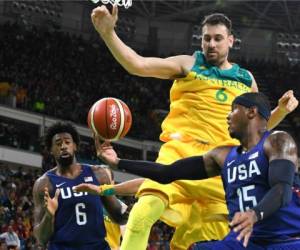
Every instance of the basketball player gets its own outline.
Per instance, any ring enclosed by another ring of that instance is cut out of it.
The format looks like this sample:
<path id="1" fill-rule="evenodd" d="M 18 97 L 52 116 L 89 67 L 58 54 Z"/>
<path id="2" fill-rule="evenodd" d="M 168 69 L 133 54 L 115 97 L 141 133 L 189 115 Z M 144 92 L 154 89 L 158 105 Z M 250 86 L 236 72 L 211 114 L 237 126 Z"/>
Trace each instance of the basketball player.
<path id="1" fill-rule="evenodd" d="M 245 93 L 235 99 L 227 119 L 230 136 L 240 141 L 240 146 L 221 146 L 214 149 L 201 156 L 195 156 L 179 160 L 167 166 L 157 163 L 143 161 L 119 160 L 109 143 L 104 143 L 99 150 L 101 158 L 112 166 L 116 166 L 120 169 L 149 178 L 162 183 L 168 183 L 180 179 L 189 179 L 193 180 L 209 178 L 221 174 L 224 186 L 232 231 L 221 241 L 197 244 L 193 249 L 234 250 L 244 249 L 255 250 L 293 250 L 300 249 L 300 207 L 299 182 L 296 178 L 295 171 L 298 164 L 297 147 L 293 139 L 288 133 L 281 131 L 268 132 L 267 123 L 270 116 L 270 106 L 266 97 L 260 93 Z M 193 189 L 188 195 L 196 198 L 201 190 Z"/>
<path id="2" fill-rule="evenodd" d="M 119 202 L 114 196 L 108 197 L 93 196 L 85 192 L 74 192 L 72 188 L 80 183 L 91 183 L 97 185 L 110 183 L 109 177 L 105 169 L 98 166 L 91 166 L 77 163 L 75 155 L 79 145 L 79 135 L 75 127 L 68 123 L 56 123 L 49 128 L 45 137 L 45 144 L 47 148 L 53 155 L 57 164 L 56 167 L 48 171 L 36 181 L 33 188 L 34 208 L 34 233 L 39 242 L 44 245 L 48 245 L 48 250 L 70 250 L 74 249 L 81 250 L 89 250 L 110 249 L 107 243 L 104 239 L 106 235 L 103 218 L 103 207 L 107 210 L 112 219 L 116 222 L 122 224 L 126 223 L 126 217 Z"/>
<path id="3" fill-rule="evenodd" d="M 122 42 L 114 30 L 118 16 L 118 8 L 114 6 L 111 14 L 104 5 L 93 9 L 91 16 L 95 28 L 101 36 L 115 58 L 130 74 L 146 77 L 155 77 L 163 79 L 175 79 L 170 92 L 170 112 L 162 124 L 162 133 L 159 137 L 164 143 L 160 150 L 157 162 L 165 164 L 169 164 L 179 159 L 195 155 L 201 155 L 220 145 L 236 145 L 237 141 L 230 138 L 226 126 L 226 117 L 231 107 L 232 99 L 246 92 L 258 92 L 256 83 L 251 73 L 228 61 L 229 50 L 233 45 L 234 40 L 231 30 L 231 22 L 224 14 L 213 14 L 206 17 L 202 23 L 202 46 L 203 52 L 197 51 L 192 55 L 183 55 L 166 58 L 142 57 Z M 171 244 L 172 249 L 186 249 L 195 241 L 217 240 L 223 238 L 228 232 L 226 217 L 228 213 L 224 199 L 224 192 L 220 177 L 216 177 L 196 182 L 186 181 L 179 181 L 166 185 L 149 180 L 144 181 L 136 195 L 140 198 L 131 211 L 121 249 L 126 250 L 145 250 L 151 226 L 160 218 L 168 224 L 176 228 Z M 291 111 L 298 105 L 298 101 L 294 98 L 292 91 L 288 91 L 279 101 L 279 105 L 274 111 L 269 121 L 268 127 L 273 128 Z M 196 188 L 203 191 L 199 195 L 196 202 L 186 202 L 185 192 Z"/>
<path id="4" fill-rule="evenodd" d="M 106 232 L 106 237 L 105 239 L 108 243 L 111 249 L 112 250 L 118 250 L 120 246 L 121 240 L 121 238 L 125 229 L 125 225 L 120 225 L 114 222 L 107 213 L 105 209 L 104 209 L 103 213 L 104 217 L 104 221 Z M 105 166 L 105 170 L 106 170 L 110 180 L 111 185 L 115 184 L 113 171 L 109 168 Z M 118 200 L 124 211 L 126 211 L 127 207 L 127 205 L 122 202 L 123 201 Z M 76 188 L 73 189 L 77 192 Z M 92 185 L 94 184 L 90 184 L 88 185 Z M 85 192 L 87 191 L 82 191 Z"/>

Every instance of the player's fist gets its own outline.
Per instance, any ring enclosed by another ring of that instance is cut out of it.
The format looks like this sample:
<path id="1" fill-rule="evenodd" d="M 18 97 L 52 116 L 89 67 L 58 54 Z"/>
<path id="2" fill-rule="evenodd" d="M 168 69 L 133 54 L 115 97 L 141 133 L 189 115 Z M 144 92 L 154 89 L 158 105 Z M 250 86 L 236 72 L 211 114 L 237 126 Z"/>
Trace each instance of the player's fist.
<path id="1" fill-rule="evenodd" d="M 103 37 L 108 35 L 112 33 L 116 24 L 118 17 L 118 8 L 115 4 L 112 9 L 112 13 L 111 14 L 104 4 L 94 9 L 93 10 L 91 14 L 91 19 L 95 29 L 96 29 L 99 34 Z"/>
<path id="2" fill-rule="evenodd" d="M 58 207 L 58 198 L 60 193 L 60 189 L 57 189 L 53 198 L 50 197 L 49 192 L 47 187 L 45 187 L 44 192 L 44 204 L 46 208 L 46 211 L 49 215 L 54 216 Z"/>
<path id="3" fill-rule="evenodd" d="M 290 91 L 285 92 L 283 96 L 279 99 L 278 104 L 280 110 L 285 114 L 287 114 L 291 112 L 296 109 L 299 103 L 297 99 L 294 95 L 293 90 L 288 90 Z"/>

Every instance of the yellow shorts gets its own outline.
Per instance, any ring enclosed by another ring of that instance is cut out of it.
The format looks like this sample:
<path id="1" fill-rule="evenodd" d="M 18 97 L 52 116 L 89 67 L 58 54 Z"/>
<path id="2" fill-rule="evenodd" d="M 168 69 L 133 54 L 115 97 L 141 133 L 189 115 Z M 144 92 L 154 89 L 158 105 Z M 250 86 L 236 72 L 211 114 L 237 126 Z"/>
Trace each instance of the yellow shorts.
<path id="1" fill-rule="evenodd" d="M 108 243 L 111 249 L 119 249 L 121 240 L 121 234 L 120 225 L 117 224 L 112 221 L 111 220 L 108 216 L 105 216 L 104 221 L 105 226 L 106 230 L 106 237 L 105 239 Z"/>
<path id="2" fill-rule="evenodd" d="M 228 213 L 227 207 L 225 201 L 223 185 L 220 176 L 216 177 L 198 181 L 192 180 L 181 180 L 168 184 L 161 184 L 148 179 L 142 184 L 137 194 L 137 197 L 150 194 L 154 194 L 160 197 L 168 204 L 167 208 L 161 218 L 163 221 L 172 226 L 177 227 L 185 223 L 190 217 L 192 207 L 197 207 L 197 223 L 208 226 L 207 231 L 211 231 L 211 233 L 203 232 L 203 236 L 196 240 L 203 240 L 222 239 L 228 231 L 227 217 Z M 157 161 L 165 164 L 169 164 L 179 159 L 197 155 L 202 155 L 214 148 L 195 141 L 189 142 L 184 142 L 173 140 L 166 143 L 161 147 Z M 215 230 L 210 228 L 210 222 L 219 222 L 222 221 L 219 233 Z M 197 200 L 197 206 L 191 205 Z"/>

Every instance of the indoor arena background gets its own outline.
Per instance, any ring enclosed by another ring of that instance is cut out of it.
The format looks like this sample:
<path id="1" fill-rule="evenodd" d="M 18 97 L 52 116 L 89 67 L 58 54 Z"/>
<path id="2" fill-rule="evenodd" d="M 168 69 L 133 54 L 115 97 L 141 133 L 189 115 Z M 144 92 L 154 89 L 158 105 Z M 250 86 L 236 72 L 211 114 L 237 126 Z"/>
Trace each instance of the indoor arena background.
<path id="1" fill-rule="evenodd" d="M 58 120 L 68 120 L 74 122 L 81 135 L 81 143 L 78 158 L 80 162 L 97 163 L 91 134 L 87 127 L 86 120 L 88 110 L 95 101 L 103 97 L 110 96 L 119 98 L 127 103 L 133 113 L 133 125 L 126 138 L 114 144 L 120 155 L 126 158 L 155 160 L 160 145 L 159 138 L 161 120 L 166 116 L 169 105 L 169 91 L 172 81 L 135 77 L 130 75 L 116 62 L 91 24 L 90 14 L 95 5 L 88 1 L 19 1 L 0 1 L 0 185 L 0 229 L 3 234 L 11 224 L 21 241 L 21 249 L 43 249 L 37 245 L 32 233 L 33 217 L 32 186 L 37 177 L 53 166 L 53 160 L 44 147 L 42 140 L 46 128 Z M 200 22 L 205 15 L 215 12 L 223 12 L 233 20 L 233 30 L 236 40 L 230 54 L 230 61 L 235 62 L 251 70 L 256 79 L 260 91 L 267 95 L 274 109 L 279 98 L 287 89 L 293 89 L 296 97 L 300 100 L 300 2 L 280 0 L 276 1 L 235 1 L 215 0 L 207 1 L 185 0 L 170 1 L 162 0 L 133 0 L 133 6 L 128 9 L 120 7 L 117 32 L 126 43 L 143 55 L 166 57 L 181 54 L 190 54 L 201 46 L 201 31 Z M 149 240 L 148 249 L 169 249 L 169 242 L 174 229 L 160 222 L 153 227 Z M 290 132 L 299 144 L 300 110 L 298 107 L 293 113 L 287 116 L 277 128 Z M 115 177 L 117 182 L 132 179 L 134 175 L 116 172 Z M 135 201 L 134 197 L 120 197 L 129 207 Z"/>

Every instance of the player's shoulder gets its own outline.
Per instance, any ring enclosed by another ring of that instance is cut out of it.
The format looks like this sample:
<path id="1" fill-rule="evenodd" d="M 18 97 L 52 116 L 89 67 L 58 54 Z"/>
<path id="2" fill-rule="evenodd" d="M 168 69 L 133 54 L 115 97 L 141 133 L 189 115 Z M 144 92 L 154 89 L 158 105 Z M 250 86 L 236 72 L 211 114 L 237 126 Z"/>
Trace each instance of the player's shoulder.
<path id="1" fill-rule="evenodd" d="M 192 57 L 194 58 L 195 62 L 195 64 L 203 64 L 205 61 L 205 57 L 203 52 L 199 50 L 195 50 L 197 51 L 194 51 Z"/>
<path id="2" fill-rule="evenodd" d="M 230 146 L 226 145 L 228 146 L 219 146 L 213 149 L 206 154 L 209 158 L 213 159 L 214 161 L 218 163 L 219 166 L 223 166 L 224 163 L 227 157 L 230 152 L 235 146 Z"/>
<path id="3" fill-rule="evenodd" d="M 43 192 L 45 187 L 52 188 L 48 175 L 48 172 L 45 173 L 37 179 L 36 180 L 34 184 L 33 191 L 36 192 Z"/>
<path id="4" fill-rule="evenodd" d="M 285 149 L 285 150 L 297 147 L 295 142 L 293 138 L 289 133 L 285 131 L 276 130 L 271 132 L 270 132 L 269 136 L 266 139 L 264 143 L 264 148 L 266 152 L 271 151 L 269 152 L 273 151 L 275 152 L 276 150 Z"/>
<path id="5" fill-rule="evenodd" d="M 253 75 L 248 69 L 244 68 L 238 64 L 235 63 L 233 64 L 237 71 L 238 76 L 243 78 L 249 81 L 252 81 L 254 77 L 253 76 Z"/>
<path id="6" fill-rule="evenodd" d="M 90 165 L 89 167 L 91 168 L 99 182 L 102 184 L 110 184 L 110 176 L 108 172 L 109 172 L 109 167 L 107 165 L 101 164 L 99 165 Z"/>
<path id="7" fill-rule="evenodd" d="M 108 166 L 103 164 L 98 164 L 100 165 L 87 165 L 87 167 L 89 167 L 94 171 L 100 171 L 101 172 L 106 171 L 107 168 L 110 168 Z"/>
<path id="8" fill-rule="evenodd" d="M 47 172 L 45 173 L 39 177 L 39 178 L 35 180 L 35 184 L 38 185 L 44 184 L 45 182 L 49 181 L 49 176 L 48 178 Z"/>
<path id="9" fill-rule="evenodd" d="M 193 53 L 193 57 L 204 57 L 204 53 L 200 50 L 195 50 Z"/>
<path id="10" fill-rule="evenodd" d="M 294 141 L 293 138 L 288 132 L 279 130 L 274 130 L 273 132 L 272 130 L 266 140 L 267 142 L 276 143 L 276 144 L 279 143 L 281 144 L 287 142 Z"/>
<path id="11" fill-rule="evenodd" d="M 104 169 L 109 167 L 103 164 L 98 164 L 100 165 L 94 164 L 81 164 L 82 169 L 83 169 L 87 170 L 86 169 L 90 170 L 95 174 L 97 174 L 102 173 L 107 171 Z"/>

